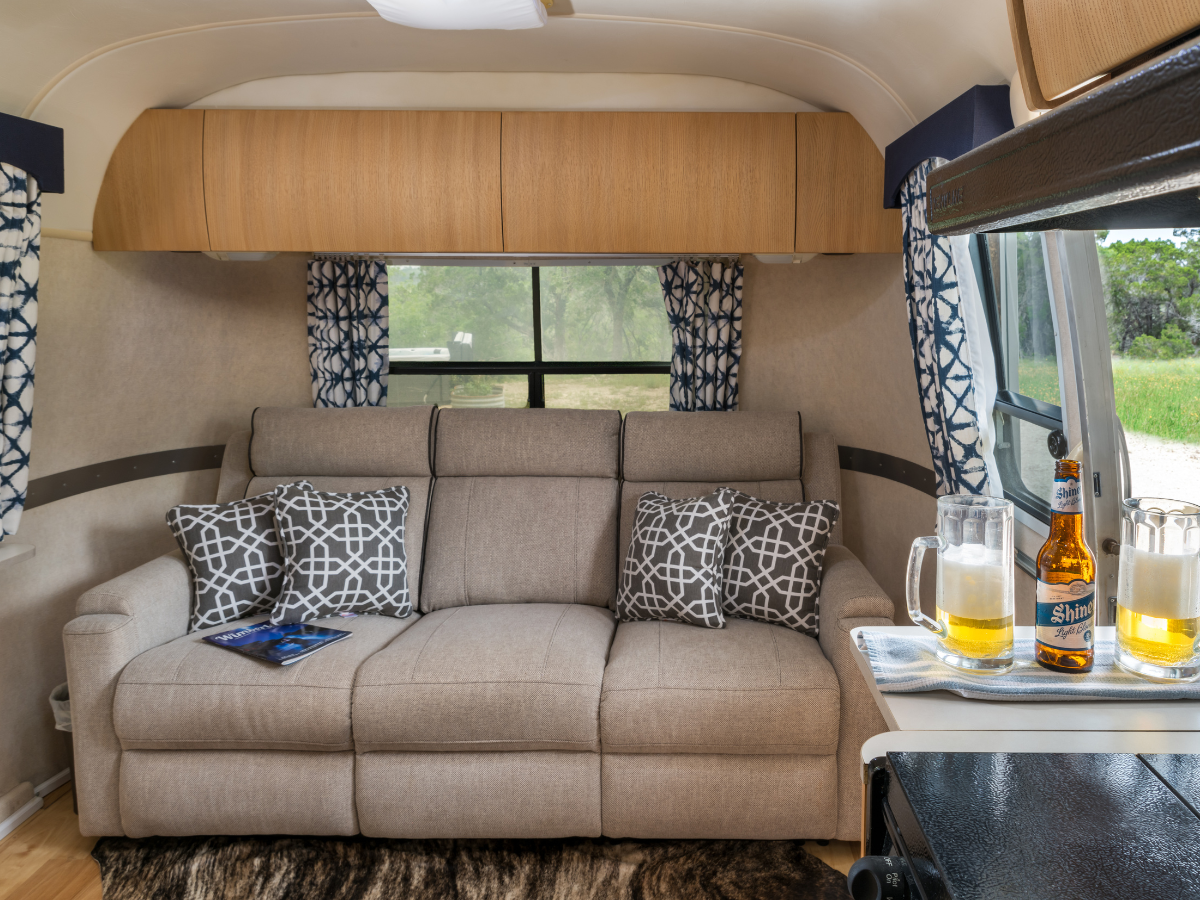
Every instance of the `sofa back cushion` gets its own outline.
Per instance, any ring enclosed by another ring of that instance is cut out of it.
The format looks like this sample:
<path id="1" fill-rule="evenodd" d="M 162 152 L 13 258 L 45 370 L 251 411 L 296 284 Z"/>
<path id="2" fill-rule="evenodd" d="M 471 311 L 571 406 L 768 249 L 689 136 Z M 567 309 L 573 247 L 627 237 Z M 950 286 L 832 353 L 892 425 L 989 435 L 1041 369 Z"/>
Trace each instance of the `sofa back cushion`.
<path id="1" fill-rule="evenodd" d="M 566 410 L 448 410 L 439 413 L 435 443 L 436 482 L 430 509 L 427 561 L 421 596 L 422 612 L 464 605 L 539 602 L 608 606 L 615 599 L 620 415 L 614 411 Z"/>
<path id="2" fill-rule="evenodd" d="M 703 496 L 721 487 L 729 487 L 763 500 L 792 503 L 807 500 L 840 500 L 840 477 L 836 444 L 828 434 L 803 434 L 799 412 L 630 412 L 625 419 L 622 441 L 622 463 L 623 477 L 619 531 L 618 559 L 623 562 L 628 550 L 638 498 L 650 490 L 674 499 Z M 840 521 L 830 536 L 831 543 L 841 543 Z"/>
<path id="3" fill-rule="evenodd" d="M 248 443 L 238 434 L 228 444 L 217 497 L 224 500 L 260 494 L 282 484 L 305 479 L 319 491 L 335 493 L 365 492 L 403 486 L 409 490 L 409 511 L 404 535 L 409 589 L 414 608 L 418 602 L 425 536 L 426 512 L 432 484 L 432 423 L 436 410 L 429 406 L 402 408 L 373 407 L 340 409 L 322 408 L 258 408 L 254 414 Z"/>

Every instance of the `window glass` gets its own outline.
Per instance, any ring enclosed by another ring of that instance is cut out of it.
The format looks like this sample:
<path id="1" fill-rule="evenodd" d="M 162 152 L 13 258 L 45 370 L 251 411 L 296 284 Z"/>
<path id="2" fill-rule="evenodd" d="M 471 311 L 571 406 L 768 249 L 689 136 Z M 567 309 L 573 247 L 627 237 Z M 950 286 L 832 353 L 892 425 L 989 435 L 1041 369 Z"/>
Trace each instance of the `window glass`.
<path id="1" fill-rule="evenodd" d="M 545 404 L 547 408 L 618 409 L 625 413 L 632 411 L 656 411 L 669 409 L 669 374 L 602 374 L 598 375 L 545 375 Z"/>
<path id="2" fill-rule="evenodd" d="M 1004 359 L 1005 389 L 1061 407 L 1061 398 L 1051 286 L 1045 255 L 1045 237 L 1042 233 L 1024 232 L 996 236 L 1002 249 L 1001 256 L 1005 270 L 1001 276 L 1000 309 L 1000 342 Z"/>
<path id="3" fill-rule="evenodd" d="M 1039 501 L 1048 507 L 1052 494 L 1055 458 L 1050 453 L 1048 442 L 1051 430 L 997 410 L 995 417 L 997 432 L 997 445 L 996 460 L 1004 490 L 1025 500 L 1027 505 L 1030 500 Z"/>
<path id="4" fill-rule="evenodd" d="M 524 267 L 424 266 L 388 266 L 391 361 L 431 360 L 524 361 L 534 359 L 532 288 L 532 270 Z"/>
<path id="5" fill-rule="evenodd" d="M 392 407 L 423 405 L 483 408 L 522 408 L 528 405 L 528 377 L 524 375 L 456 375 L 425 373 L 417 375 L 389 375 L 387 406 Z"/>
<path id="6" fill-rule="evenodd" d="M 540 269 L 541 312 L 543 359 L 550 361 L 669 361 L 671 356 L 670 328 L 656 268 L 646 266 L 571 266 Z M 547 405 L 550 405 L 550 388 L 547 382 Z"/>
<path id="7" fill-rule="evenodd" d="M 1062 401 L 1055 322 L 1053 285 L 1049 273 L 1045 235 L 1037 232 L 986 234 L 972 248 L 972 258 L 979 270 L 976 275 L 985 293 L 985 304 L 996 357 L 999 394 L 994 417 L 996 428 L 995 458 L 1006 496 L 1031 515 L 1048 522 L 1055 459 L 1048 442 L 1053 430 L 1046 423 L 1060 417 Z M 1060 421 L 1054 431 L 1063 431 Z"/>
<path id="8" fill-rule="evenodd" d="M 1131 496 L 1159 496 L 1200 503 L 1200 356 L 1200 230 L 1121 231 L 1097 232 L 1098 249 L 1104 283 L 1111 349 L 1116 413 L 1125 431 L 1131 474 Z"/>

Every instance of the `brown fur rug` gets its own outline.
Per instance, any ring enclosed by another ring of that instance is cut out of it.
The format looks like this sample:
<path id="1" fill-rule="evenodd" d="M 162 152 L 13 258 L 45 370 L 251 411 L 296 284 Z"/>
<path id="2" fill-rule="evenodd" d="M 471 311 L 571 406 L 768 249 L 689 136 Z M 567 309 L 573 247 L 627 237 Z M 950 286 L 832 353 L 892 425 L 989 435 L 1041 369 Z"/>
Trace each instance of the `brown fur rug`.
<path id="1" fill-rule="evenodd" d="M 362 838 L 199 837 L 131 839 L 102 837 L 92 852 L 101 869 L 104 900 L 831 900 L 848 898 L 844 876 L 805 851 L 799 841 L 649 841 L 576 839 L 548 841 L 409 841 Z"/>

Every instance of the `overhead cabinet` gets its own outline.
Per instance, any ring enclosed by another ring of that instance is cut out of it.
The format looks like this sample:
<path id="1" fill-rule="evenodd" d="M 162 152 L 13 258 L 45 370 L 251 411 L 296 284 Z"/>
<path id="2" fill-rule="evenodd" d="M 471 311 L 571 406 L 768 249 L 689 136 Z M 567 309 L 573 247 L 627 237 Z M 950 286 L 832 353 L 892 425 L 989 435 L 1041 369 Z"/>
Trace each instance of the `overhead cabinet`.
<path id="1" fill-rule="evenodd" d="M 901 215 L 898 209 L 884 209 L 884 158 L 861 125 L 849 113 L 797 113 L 796 118 L 797 173 L 796 208 L 796 253 L 901 252 Z"/>
<path id="2" fill-rule="evenodd" d="M 499 143 L 502 114 L 491 112 L 361 111 L 333 110 L 217 110 L 204 112 L 204 189 L 212 250 L 237 251 L 279 250 L 361 252 L 498 252 L 502 250 Z"/>
<path id="3" fill-rule="evenodd" d="M 129 128 L 113 153 L 98 197 L 93 224 L 93 245 L 96 250 L 167 250 L 194 251 L 211 249 L 205 220 L 203 170 L 203 144 L 204 112 L 199 110 L 145 110 Z"/>
<path id="4" fill-rule="evenodd" d="M 393 111 L 303 110 L 150 110 L 132 125 L 110 160 L 93 221 L 96 249 L 421 253 L 647 253 L 656 254 L 856 252 L 898 252 L 899 214 L 882 210 L 882 155 L 849 114 Z"/>
<path id="5" fill-rule="evenodd" d="M 794 115 L 765 113 L 519 112 L 505 114 L 502 157 L 506 249 L 512 251 L 694 253 L 744 252 L 791 253 L 794 246 L 795 155 Z"/>

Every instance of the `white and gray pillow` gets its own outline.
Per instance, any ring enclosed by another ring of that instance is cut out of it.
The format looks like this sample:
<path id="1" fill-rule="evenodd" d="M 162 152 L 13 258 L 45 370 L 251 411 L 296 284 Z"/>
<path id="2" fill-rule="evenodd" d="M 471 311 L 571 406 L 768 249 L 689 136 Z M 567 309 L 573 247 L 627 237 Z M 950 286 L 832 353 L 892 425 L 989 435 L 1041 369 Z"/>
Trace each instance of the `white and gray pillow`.
<path id="1" fill-rule="evenodd" d="M 284 576 L 283 557 L 277 535 L 274 514 L 275 497 L 285 487 L 312 491 L 311 483 L 301 481 L 260 495 L 224 504 L 180 505 L 167 512 L 166 521 L 183 552 L 192 577 L 192 599 L 188 631 L 219 625 L 252 615 L 269 612 L 280 597 Z"/>
<path id="2" fill-rule="evenodd" d="M 813 637 L 819 634 L 819 598 L 825 554 L 830 533 L 840 514 L 837 503 L 830 501 L 783 503 L 762 500 L 734 491 L 733 506 L 723 572 L 724 611 L 729 615 L 779 624 Z"/>
<path id="3" fill-rule="evenodd" d="M 734 492 L 723 489 L 703 497 L 675 500 L 654 492 L 643 493 L 637 504 L 631 542 L 624 564 L 621 587 L 617 600 L 617 616 L 620 621 L 647 620 L 673 620 L 714 628 L 723 628 L 722 595 L 723 562 Z"/>
<path id="4" fill-rule="evenodd" d="M 412 612 L 405 551 L 405 527 L 409 504 L 409 490 L 401 486 L 375 491 L 352 493 L 333 493 L 284 489 L 276 499 L 275 516 L 284 558 L 283 592 L 270 617 L 273 624 L 305 622 L 346 612 L 405 617 Z"/>

